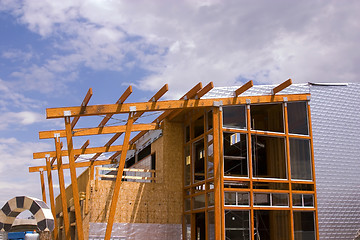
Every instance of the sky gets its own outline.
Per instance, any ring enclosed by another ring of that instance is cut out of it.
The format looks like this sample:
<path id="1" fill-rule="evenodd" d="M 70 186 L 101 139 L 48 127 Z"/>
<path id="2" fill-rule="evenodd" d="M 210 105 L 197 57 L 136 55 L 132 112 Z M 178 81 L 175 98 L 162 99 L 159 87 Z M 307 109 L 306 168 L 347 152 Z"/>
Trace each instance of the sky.
<path id="1" fill-rule="evenodd" d="M 32 160 L 32 152 L 55 150 L 53 140 L 38 140 L 38 131 L 64 128 L 63 120 L 46 120 L 45 108 L 80 105 L 89 87 L 94 91 L 89 104 L 114 104 L 129 85 L 133 85 L 133 93 L 127 102 L 146 101 L 165 84 L 169 83 L 169 90 L 164 99 L 176 99 L 200 81 L 205 85 L 212 80 L 215 86 L 241 85 L 252 79 L 257 84 L 278 84 L 290 78 L 296 83 L 317 82 L 359 82 L 360 64 L 360 0 L 333 1 L 329 0 L 303 0 L 299 1 L 277 0 L 258 0 L 254 1 L 234 0 L 132 1 L 64 0 L 0 0 L 0 207 L 13 197 L 23 195 L 41 198 L 39 173 L 28 173 L 28 166 L 44 165 L 44 160 Z M 90 147 L 101 146 L 109 137 L 101 136 L 90 142 Z M 85 139 L 75 139 L 75 147 L 80 147 Z M 58 192 L 57 173 L 53 172 L 56 193 Z M 90 123 L 81 119 L 78 126 L 86 126 Z M 91 120 L 100 122 L 100 117 Z"/>

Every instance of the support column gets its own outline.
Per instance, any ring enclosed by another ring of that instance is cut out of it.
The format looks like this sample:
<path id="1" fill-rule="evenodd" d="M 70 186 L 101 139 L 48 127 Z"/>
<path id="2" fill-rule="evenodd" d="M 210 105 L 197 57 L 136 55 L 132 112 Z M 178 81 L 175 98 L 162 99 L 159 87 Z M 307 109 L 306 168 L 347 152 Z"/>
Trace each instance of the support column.
<path id="1" fill-rule="evenodd" d="M 126 126 L 126 130 L 124 138 L 122 153 L 121 153 L 119 165 L 116 180 L 113 194 L 110 208 L 106 231 L 105 236 L 105 240 L 110 240 L 111 236 L 114 219 L 115 216 L 117 203 L 121 185 L 123 172 L 124 167 L 126 159 L 127 151 L 129 147 L 129 142 L 131 133 L 131 129 L 134 121 L 134 113 L 130 113 L 129 116 Z"/>
<path id="2" fill-rule="evenodd" d="M 72 136 L 73 136 L 71 125 L 70 117 L 65 117 L 65 129 L 66 131 L 67 145 L 69 162 L 71 181 L 72 190 L 73 194 L 74 205 L 75 211 L 76 225 L 78 240 L 83 240 L 84 238 L 83 227 L 82 220 L 80 203 L 78 187 L 76 172 L 75 161 Z"/>
<path id="3" fill-rule="evenodd" d="M 221 139 L 222 127 L 220 122 L 221 118 L 220 114 L 221 114 L 219 107 L 213 107 L 213 128 L 214 142 L 213 140 L 214 148 L 214 201 L 214 207 L 215 207 L 214 211 L 215 219 L 215 239 L 221 240 L 224 239 L 224 223 L 223 200 L 223 196 L 222 189 L 223 191 L 222 180 L 222 152 Z"/>
<path id="4" fill-rule="evenodd" d="M 56 154 L 57 162 L 58 176 L 59 180 L 60 194 L 62 205 L 63 219 L 65 236 L 67 240 L 71 240 L 70 229 L 70 220 L 68 215 L 67 202 L 66 192 L 65 185 L 64 177 L 62 160 L 61 151 L 61 146 L 59 137 L 55 137 Z"/>
<path id="5" fill-rule="evenodd" d="M 43 169 L 41 169 L 39 173 L 40 173 L 40 180 L 41 184 L 42 198 L 43 200 L 46 204 L 46 196 L 45 185 L 44 178 Z"/>
<path id="6" fill-rule="evenodd" d="M 47 172 L 48 184 L 49 194 L 51 207 L 52 213 L 54 217 L 55 221 L 54 222 L 55 227 L 53 232 L 54 236 L 54 239 L 57 240 L 58 238 L 58 228 L 56 218 L 55 204 L 54 195 L 52 178 L 51 169 L 50 157 L 48 155 L 46 158 L 46 168 Z"/>

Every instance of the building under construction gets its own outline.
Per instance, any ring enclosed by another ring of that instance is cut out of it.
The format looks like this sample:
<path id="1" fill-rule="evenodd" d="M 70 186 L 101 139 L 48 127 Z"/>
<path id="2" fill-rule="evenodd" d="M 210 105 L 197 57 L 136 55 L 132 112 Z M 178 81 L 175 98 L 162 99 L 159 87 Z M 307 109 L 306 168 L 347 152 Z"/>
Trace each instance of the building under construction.
<path id="1" fill-rule="evenodd" d="M 203 87 L 200 82 L 178 100 L 160 100 L 169 88 L 166 84 L 147 102 L 128 103 L 126 100 L 133 90 L 129 86 L 115 104 L 99 105 L 88 104 L 92 94 L 91 88 L 79 107 L 47 108 L 47 118 L 64 118 L 64 129 L 39 132 L 40 139 L 54 139 L 54 148 L 46 152 L 34 153 L 34 159 L 44 159 L 44 164 L 29 168 L 29 172 L 39 172 L 44 200 L 48 199 L 55 218 L 54 239 L 209 239 L 273 240 L 352 239 L 360 226 L 360 180 L 358 175 L 360 164 L 360 142 L 358 137 L 360 133 L 360 84 L 292 84 L 290 79 L 277 86 L 264 85 L 254 86 L 251 81 L 240 87 L 215 87 L 210 83 Z M 77 136 L 93 136 L 108 133 L 109 139 L 103 146 L 90 146 L 91 140 L 84 142 L 81 148 L 73 148 Z M 76 128 L 77 120 L 96 115 L 103 116 L 100 122 L 87 128 Z M 52 179 L 55 174 L 59 178 L 60 195 L 55 198 Z M 126 116 L 125 124 L 118 125 L 110 124 L 111 119 Z M 65 187 L 64 172 L 70 170 L 71 184 Z M 148 123 L 143 123 L 144 117 L 159 112 L 156 118 Z M 48 187 L 46 192 L 44 175 L 47 176 Z M 81 174 L 77 174 L 77 169 L 84 169 Z M 64 157 L 69 161 L 63 164 Z"/>

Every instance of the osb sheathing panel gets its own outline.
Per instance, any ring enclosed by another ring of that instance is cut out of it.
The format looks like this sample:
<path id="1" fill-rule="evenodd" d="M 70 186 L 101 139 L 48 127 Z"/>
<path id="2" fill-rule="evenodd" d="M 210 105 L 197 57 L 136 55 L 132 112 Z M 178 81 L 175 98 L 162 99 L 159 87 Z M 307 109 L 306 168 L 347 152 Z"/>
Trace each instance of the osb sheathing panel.
<path id="1" fill-rule="evenodd" d="M 115 218 L 115 222 L 132 223 L 162 223 L 181 224 L 183 208 L 182 181 L 182 164 L 183 134 L 182 125 L 178 123 L 164 122 L 163 136 L 153 143 L 151 149 L 152 153 L 156 151 L 156 183 L 122 182 Z M 113 191 L 114 181 L 99 181 L 97 190 L 95 190 L 95 184 L 93 180 L 92 187 L 90 210 L 90 222 L 106 222 L 108 217 L 109 208 Z"/>

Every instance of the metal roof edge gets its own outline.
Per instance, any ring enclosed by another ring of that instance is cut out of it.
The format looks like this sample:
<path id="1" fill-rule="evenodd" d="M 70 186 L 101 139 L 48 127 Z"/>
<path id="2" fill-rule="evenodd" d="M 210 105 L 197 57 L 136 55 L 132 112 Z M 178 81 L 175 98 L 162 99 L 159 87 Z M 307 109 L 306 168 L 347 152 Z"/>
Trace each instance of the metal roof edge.
<path id="1" fill-rule="evenodd" d="M 350 84 L 348 83 L 320 83 L 308 82 L 309 85 L 322 86 L 347 86 Z"/>

